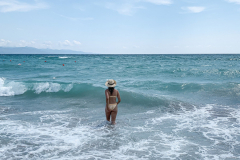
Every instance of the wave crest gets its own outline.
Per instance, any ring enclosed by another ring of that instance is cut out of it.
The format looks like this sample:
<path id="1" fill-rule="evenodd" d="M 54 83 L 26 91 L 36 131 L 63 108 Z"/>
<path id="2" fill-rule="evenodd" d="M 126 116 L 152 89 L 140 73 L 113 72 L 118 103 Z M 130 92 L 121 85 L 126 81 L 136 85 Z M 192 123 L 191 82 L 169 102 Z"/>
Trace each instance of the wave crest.
<path id="1" fill-rule="evenodd" d="M 65 86 L 58 83 L 51 83 L 47 82 L 45 83 L 36 83 L 34 86 L 33 90 L 35 90 L 35 93 L 40 94 L 42 92 L 60 92 L 58 91 L 63 90 L 64 92 L 68 92 L 73 88 L 73 84 L 70 84 L 65 87 L 63 87 Z"/>
<path id="2" fill-rule="evenodd" d="M 32 91 L 37 94 L 39 94 L 43 92 L 58 92 L 62 90 L 62 91 L 67 92 L 71 91 L 72 87 L 73 89 L 73 84 L 63 84 L 47 82 L 30 84 L 29 83 L 17 82 L 13 81 L 7 82 L 5 78 L 0 78 L 0 96 L 10 96 L 21 95 L 28 91 Z"/>
<path id="3" fill-rule="evenodd" d="M 16 82 L 12 81 L 8 83 L 6 83 L 6 79 L 4 78 L 0 78 L 0 96 L 11 96 L 24 94 L 27 90 L 27 87 L 20 82 Z"/>

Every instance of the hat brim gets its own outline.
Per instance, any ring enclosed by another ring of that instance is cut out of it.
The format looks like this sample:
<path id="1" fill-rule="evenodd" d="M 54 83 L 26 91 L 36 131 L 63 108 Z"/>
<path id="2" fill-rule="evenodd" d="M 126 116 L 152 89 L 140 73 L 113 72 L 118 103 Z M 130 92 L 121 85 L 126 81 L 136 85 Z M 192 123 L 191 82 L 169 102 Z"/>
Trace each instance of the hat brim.
<path id="1" fill-rule="evenodd" d="M 114 84 L 113 85 L 109 85 L 107 80 L 106 84 L 105 82 L 105 86 L 110 87 L 115 87 L 117 83 L 116 82 L 114 79 Z"/>

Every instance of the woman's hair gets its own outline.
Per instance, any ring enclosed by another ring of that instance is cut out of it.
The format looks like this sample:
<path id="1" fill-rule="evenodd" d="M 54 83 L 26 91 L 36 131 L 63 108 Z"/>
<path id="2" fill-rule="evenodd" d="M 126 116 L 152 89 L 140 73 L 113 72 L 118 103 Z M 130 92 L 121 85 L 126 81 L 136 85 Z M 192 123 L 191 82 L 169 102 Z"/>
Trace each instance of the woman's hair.
<path id="1" fill-rule="evenodd" d="M 114 87 L 108 87 L 109 92 L 110 90 L 111 96 L 114 90 Z"/>

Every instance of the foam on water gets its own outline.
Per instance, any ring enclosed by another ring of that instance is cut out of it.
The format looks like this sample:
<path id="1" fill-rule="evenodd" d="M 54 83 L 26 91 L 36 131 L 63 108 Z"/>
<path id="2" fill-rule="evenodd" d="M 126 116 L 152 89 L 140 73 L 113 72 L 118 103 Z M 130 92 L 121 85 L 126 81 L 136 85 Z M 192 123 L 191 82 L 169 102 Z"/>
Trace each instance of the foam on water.
<path id="1" fill-rule="evenodd" d="M 62 56 L 58 58 L 63 59 L 70 58 L 66 56 Z"/>
<path id="2" fill-rule="evenodd" d="M 64 90 L 64 92 L 68 92 L 73 88 L 73 84 L 71 84 L 67 85 L 67 86 Z"/>
<path id="3" fill-rule="evenodd" d="M 10 139 L 12 140 L 1 144 L 1 149 L 5 152 L 2 158 L 7 159 L 15 157 L 16 158 L 48 158 L 50 157 L 54 159 L 56 158 L 60 158 L 64 159 L 64 156 L 58 155 L 62 152 L 74 150 L 82 146 L 96 136 L 90 131 L 90 126 L 83 126 L 78 124 L 81 120 L 77 118 L 69 118 L 68 111 L 64 112 L 58 112 L 51 111 L 49 112 L 35 112 L 34 115 L 39 115 L 39 122 L 33 123 L 28 122 L 24 121 L 20 121 L 8 120 L 0 122 L 1 129 L 0 130 L 1 134 L 5 133 L 1 139 L 4 140 L 4 138 Z M 25 114 L 29 116 L 29 112 Z"/>
<path id="4" fill-rule="evenodd" d="M 48 83 L 38 83 L 34 85 L 34 89 L 37 94 L 41 93 L 42 92 L 58 92 L 61 88 L 60 84 L 56 83 L 50 83 L 46 82 Z"/>
<path id="5" fill-rule="evenodd" d="M 226 106 L 222 106 L 207 105 L 206 107 L 198 108 L 188 111 L 183 108 L 183 113 L 173 114 L 168 113 L 161 117 L 151 119 L 146 122 L 147 128 L 159 126 L 164 128 L 164 125 L 170 124 L 166 130 L 155 134 L 154 138 L 159 138 L 162 145 L 170 145 L 171 150 L 166 153 L 163 158 L 170 158 L 176 156 L 175 158 L 185 154 L 194 158 L 199 159 L 196 157 L 211 159 L 217 159 L 234 158 L 236 159 L 240 157 L 240 140 L 240 130 L 239 115 L 240 111 L 236 109 L 230 108 Z M 193 153 L 191 148 L 195 148 Z M 220 107 L 222 111 L 220 113 L 219 109 Z"/>
<path id="6" fill-rule="evenodd" d="M 49 82 L 41 83 L 28 84 L 20 82 L 16 82 L 12 81 L 7 83 L 4 82 L 7 81 L 3 78 L 0 78 L 0 96 L 12 96 L 24 94 L 26 91 L 31 90 L 29 91 L 33 90 L 36 94 L 39 94 L 43 92 L 58 92 L 62 90 L 65 92 L 69 92 L 73 87 L 73 84 L 62 84 Z"/>
<path id="7" fill-rule="evenodd" d="M 55 159 L 87 159 L 91 158 L 96 159 L 183 159 L 236 159 L 240 158 L 240 110 L 223 106 L 208 105 L 204 107 L 194 107 L 190 109 L 183 106 L 181 110 L 173 113 L 168 112 L 161 114 L 156 110 L 147 111 L 142 113 L 138 113 L 133 117 L 128 117 L 129 121 L 127 123 L 124 116 L 118 118 L 117 125 L 112 126 L 100 120 L 90 122 L 89 115 L 79 117 L 73 114 L 73 110 L 57 111 L 51 110 L 45 111 L 23 112 L 21 116 L 29 116 L 38 117 L 36 121 L 15 120 L 11 118 L 15 114 L 9 115 L 1 115 L 0 127 L 1 141 L 1 150 L 3 154 L 3 159 L 16 158 L 34 159 L 38 158 Z M 82 112 L 89 113 L 90 109 L 82 109 Z M 137 120 L 139 125 L 135 125 Z M 140 119 L 134 119 L 135 116 Z"/>
<path id="8" fill-rule="evenodd" d="M 13 81 L 6 83 L 5 84 L 6 79 L 4 78 L 0 78 L 0 96 L 10 96 L 19 95 L 25 93 L 27 90 L 26 86 L 19 82 L 15 82 Z"/>

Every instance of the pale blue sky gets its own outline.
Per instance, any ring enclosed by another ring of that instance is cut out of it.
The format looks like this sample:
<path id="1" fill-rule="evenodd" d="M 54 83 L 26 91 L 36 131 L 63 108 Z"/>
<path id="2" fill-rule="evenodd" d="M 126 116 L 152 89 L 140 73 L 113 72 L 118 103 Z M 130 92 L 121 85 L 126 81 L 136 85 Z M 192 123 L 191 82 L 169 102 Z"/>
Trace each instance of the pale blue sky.
<path id="1" fill-rule="evenodd" d="M 47 0 L 0 0 L 0 46 L 18 47 L 25 46 L 39 48 L 62 49 L 67 49 L 106 54 L 157 54 L 180 53 L 240 53 L 240 0 Z"/>

